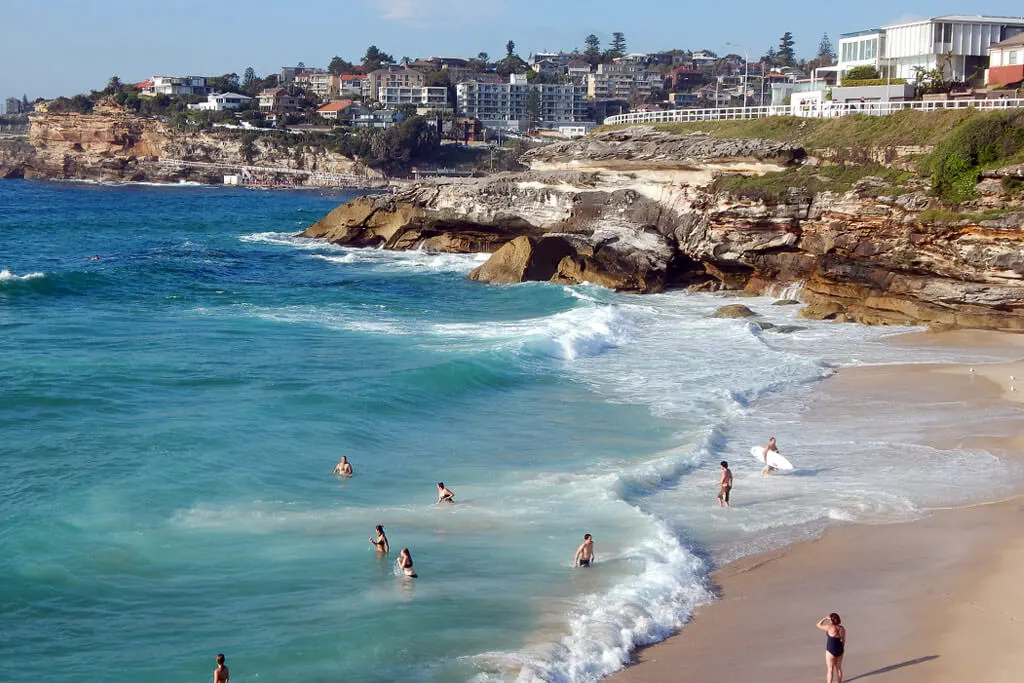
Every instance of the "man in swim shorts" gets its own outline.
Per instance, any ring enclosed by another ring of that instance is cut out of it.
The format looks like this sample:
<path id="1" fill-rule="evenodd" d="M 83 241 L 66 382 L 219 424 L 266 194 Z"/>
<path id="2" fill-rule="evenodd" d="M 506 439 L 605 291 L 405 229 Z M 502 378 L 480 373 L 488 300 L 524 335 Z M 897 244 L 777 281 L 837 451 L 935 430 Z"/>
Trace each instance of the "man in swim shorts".
<path id="1" fill-rule="evenodd" d="M 578 548 L 575 555 L 573 563 L 575 567 L 589 567 L 594 559 L 593 541 L 591 534 L 587 533 L 584 537 L 583 543 Z"/>
<path id="2" fill-rule="evenodd" d="M 733 481 L 733 476 L 728 466 L 727 461 L 722 460 L 720 466 L 722 471 L 721 478 L 719 483 L 721 488 L 717 498 L 722 507 L 729 507 L 729 499 Z"/>

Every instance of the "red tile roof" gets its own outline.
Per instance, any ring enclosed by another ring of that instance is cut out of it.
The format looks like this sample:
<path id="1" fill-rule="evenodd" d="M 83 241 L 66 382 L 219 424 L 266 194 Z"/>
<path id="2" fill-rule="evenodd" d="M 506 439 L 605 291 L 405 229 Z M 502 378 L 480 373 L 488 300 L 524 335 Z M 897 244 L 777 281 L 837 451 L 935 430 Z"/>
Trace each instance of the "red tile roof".
<path id="1" fill-rule="evenodd" d="M 322 113 L 335 112 L 339 112 L 351 106 L 353 102 L 351 99 L 345 99 L 343 100 L 339 100 L 333 101 L 317 109 L 317 111 Z"/>

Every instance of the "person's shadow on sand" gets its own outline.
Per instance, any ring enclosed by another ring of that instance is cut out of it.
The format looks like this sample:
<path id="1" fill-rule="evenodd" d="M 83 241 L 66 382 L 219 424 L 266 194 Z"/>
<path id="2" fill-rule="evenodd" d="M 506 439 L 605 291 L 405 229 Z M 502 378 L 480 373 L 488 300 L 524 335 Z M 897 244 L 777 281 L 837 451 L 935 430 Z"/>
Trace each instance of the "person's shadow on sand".
<path id="1" fill-rule="evenodd" d="M 875 675 L 887 673 L 902 668 L 937 659 L 939 655 L 929 655 L 891 665 L 851 677 L 844 679 L 848 682 Z"/>

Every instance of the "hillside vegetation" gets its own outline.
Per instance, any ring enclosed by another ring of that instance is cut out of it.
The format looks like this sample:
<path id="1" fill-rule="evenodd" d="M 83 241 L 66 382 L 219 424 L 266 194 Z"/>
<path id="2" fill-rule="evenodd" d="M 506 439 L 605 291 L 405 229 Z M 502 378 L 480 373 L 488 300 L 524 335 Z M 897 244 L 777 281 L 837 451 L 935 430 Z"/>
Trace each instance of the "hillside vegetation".
<path id="1" fill-rule="evenodd" d="M 750 120 L 689 122 L 654 124 L 655 128 L 679 134 L 703 131 L 720 138 L 761 138 L 799 145 L 811 153 L 839 149 L 862 150 L 901 147 L 922 147 L 929 151 L 915 158 L 918 176 L 930 179 L 934 195 L 952 204 L 961 203 L 976 198 L 975 189 L 981 170 L 1024 163 L 1024 110 L 981 111 L 975 108 L 926 112 L 906 110 L 889 116 L 852 115 L 831 119 L 816 119 L 792 117 L 774 117 Z M 778 196 L 787 185 L 812 191 L 844 187 L 856 178 L 867 174 L 879 176 L 898 185 L 902 178 L 867 168 L 865 164 L 846 162 L 862 171 L 846 171 L 841 182 L 821 183 L 816 174 L 791 171 L 762 178 L 736 179 L 721 183 L 722 188 L 765 197 Z M 844 157 L 856 160 L 856 154 Z"/>

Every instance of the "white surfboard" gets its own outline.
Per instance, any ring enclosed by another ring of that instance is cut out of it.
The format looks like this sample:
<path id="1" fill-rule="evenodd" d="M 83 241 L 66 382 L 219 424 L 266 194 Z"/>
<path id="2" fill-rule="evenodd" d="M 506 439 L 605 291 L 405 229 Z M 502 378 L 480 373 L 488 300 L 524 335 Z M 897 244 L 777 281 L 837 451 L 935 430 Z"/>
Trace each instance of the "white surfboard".
<path id="1" fill-rule="evenodd" d="M 767 465 L 776 469 L 788 471 L 794 469 L 793 465 L 784 457 L 780 455 L 776 450 L 768 452 Z M 764 447 L 755 446 L 750 449 L 751 455 L 759 462 L 763 465 L 765 464 L 764 453 Z"/>

